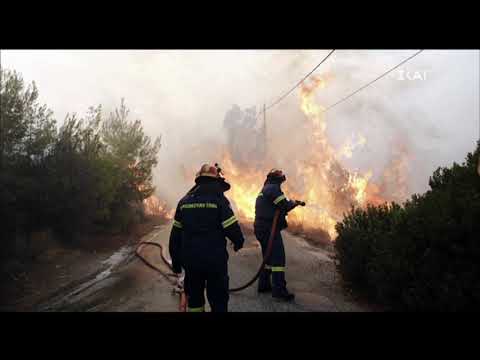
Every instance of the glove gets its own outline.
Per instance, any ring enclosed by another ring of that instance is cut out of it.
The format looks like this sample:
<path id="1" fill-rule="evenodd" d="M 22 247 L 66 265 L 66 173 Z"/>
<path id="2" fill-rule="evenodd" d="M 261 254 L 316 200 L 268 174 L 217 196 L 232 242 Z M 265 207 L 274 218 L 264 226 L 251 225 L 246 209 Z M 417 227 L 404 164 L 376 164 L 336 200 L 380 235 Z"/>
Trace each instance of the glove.
<path id="1" fill-rule="evenodd" d="M 298 206 L 304 206 L 306 205 L 305 202 L 297 200 L 295 200 L 295 204 Z"/>
<path id="2" fill-rule="evenodd" d="M 176 286 L 181 289 L 185 288 L 184 287 L 184 276 L 182 274 L 178 274 L 177 282 Z"/>
<path id="3" fill-rule="evenodd" d="M 185 278 L 184 274 L 180 273 L 181 274 L 177 274 L 177 279 L 175 285 L 173 289 L 173 293 L 183 293 L 184 291 L 184 278 Z"/>
<path id="4" fill-rule="evenodd" d="M 182 269 L 180 265 L 176 264 L 172 266 L 172 270 L 175 274 L 179 274 L 178 275 L 182 273 Z"/>
<path id="5" fill-rule="evenodd" d="M 244 246 L 242 245 L 238 245 L 234 244 L 233 248 L 235 252 L 237 252 Z"/>

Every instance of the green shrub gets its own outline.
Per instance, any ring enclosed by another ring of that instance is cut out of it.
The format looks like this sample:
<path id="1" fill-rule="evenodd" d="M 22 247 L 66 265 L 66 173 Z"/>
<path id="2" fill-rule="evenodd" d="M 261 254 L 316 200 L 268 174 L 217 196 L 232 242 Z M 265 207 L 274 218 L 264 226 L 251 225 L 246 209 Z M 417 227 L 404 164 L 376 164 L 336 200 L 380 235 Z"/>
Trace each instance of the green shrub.
<path id="1" fill-rule="evenodd" d="M 101 106 L 91 108 L 86 117 L 81 119 L 74 115 L 67 115 L 60 129 L 48 107 L 39 103 L 38 90 L 34 83 L 26 86 L 20 74 L 0 68 L 0 158 L 0 217 L 2 221 L 0 236 L 4 244 L 13 243 L 20 233 L 28 239 L 34 231 L 50 228 L 62 235 L 61 239 L 66 241 L 74 239 L 78 235 L 100 230 L 113 231 L 125 231 L 141 217 L 142 201 L 153 193 L 152 169 L 157 163 L 157 156 L 160 146 L 160 138 L 152 139 L 144 133 L 140 120 L 129 120 L 129 112 L 122 98 L 120 106 L 107 116 L 103 114 Z"/>
<path id="2" fill-rule="evenodd" d="M 480 177 L 477 170 L 480 148 L 480 141 L 474 153 L 469 153 L 463 165 L 453 164 L 452 168 L 438 168 L 430 179 L 429 184 L 431 189 L 422 195 L 414 195 L 401 206 L 395 203 L 378 206 L 369 206 L 365 209 L 353 208 L 336 227 L 338 234 L 335 244 L 338 262 L 338 269 L 346 286 L 358 294 L 365 296 L 376 302 L 395 309 L 408 310 L 444 310 L 448 311 L 476 309 L 480 301 Z"/>

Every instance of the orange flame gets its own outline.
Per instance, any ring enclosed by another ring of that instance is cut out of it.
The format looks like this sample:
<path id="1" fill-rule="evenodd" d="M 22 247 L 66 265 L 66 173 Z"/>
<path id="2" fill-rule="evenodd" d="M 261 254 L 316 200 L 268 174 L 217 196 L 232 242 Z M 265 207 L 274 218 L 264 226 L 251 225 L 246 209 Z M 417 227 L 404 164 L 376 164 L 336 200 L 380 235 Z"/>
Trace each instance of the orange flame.
<path id="1" fill-rule="evenodd" d="M 366 204 L 369 196 L 368 182 L 372 175 L 371 170 L 363 175 L 356 172 L 350 173 L 343 169 L 336 159 L 344 154 L 351 155 L 354 149 L 366 143 L 366 138 L 361 135 L 357 135 L 358 140 L 354 143 L 350 140 L 348 145 L 336 152 L 329 142 L 326 132 L 327 126 L 323 107 L 315 102 L 315 91 L 326 87 L 329 76 L 315 77 L 308 83 L 302 85 L 300 93 L 300 108 L 308 120 L 304 123 L 309 137 L 305 152 L 295 165 L 295 174 L 286 176 L 290 179 L 285 185 L 285 192 L 288 196 L 305 201 L 307 206 L 289 213 L 289 223 L 295 226 L 300 226 L 305 230 L 321 229 L 327 232 L 332 240 L 336 236 L 335 225 L 351 204 L 362 206 Z M 256 198 L 261 189 L 267 171 L 273 164 L 262 169 L 237 165 L 232 160 L 230 155 L 226 151 L 223 157 L 222 167 L 232 187 L 229 195 L 241 219 L 248 221 L 253 221 L 255 214 L 254 210 Z"/>
<path id="2" fill-rule="evenodd" d="M 161 201 L 157 196 L 151 194 L 151 196 L 143 200 L 144 210 L 145 210 L 145 214 L 149 215 L 165 217 L 163 218 L 167 219 L 173 219 L 174 213 L 174 208 L 169 210 L 165 202 Z"/>
<path id="3" fill-rule="evenodd" d="M 368 140 L 361 134 L 353 135 L 338 151 L 331 145 L 326 132 L 327 126 L 324 107 L 316 103 L 315 94 L 317 90 L 324 89 L 332 76 L 328 74 L 324 76 L 317 76 L 307 83 L 302 84 L 300 91 L 300 108 L 305 116 L 304 125 L 307 135 L 305 151 L 301 153 L 293 168 L 293 174 L 287 174 L 288 179 L 283 189 L 288 198 L 306 201 L 307 206 L 293 211 L 288 215 L 288 220 L 292 227 L 311 233 L 320 232 L 328 234 L 331 240 L 336 237 L 335 225 L 349 209 L 353 205 L 363 207 L 370 203 L 377 204 L 385 202 L 384 196 L 387 183 L 406 183 L 404 176 L 406 163 L 405 151 L 401 151 L 384 174 L 385 180 L 380 186 L 371 182 L 372 170 L 362 173 L 346 170 L 340 163 L 338 159 L 342 157 L 351 158 L 355 149 L 366 144 Z M 267 171 L 274 167 L 282 167 L 280 159 L 266 161 L 262 166 L 253 160 L 249 165 L 236 163 L 228 151 L 224 149 L 221 166 L 232 189 L 227 194 L 238 217 L 245 222 L 253 222 L 255 215 L 255 201 L 263 185 Z M 405 196 L 402 192 L 398 197 Z"/>
<path id="4" fill-rule="evenodd" d="M 231 189 L 227 196 L 231 198 L 240 218 L 249 222 L 253 222 L 255 215 L 255 204 L 256 198 L 261 189 L 264 174 L 260 171 L 253 169 L 240 169 L 234 164 L 229 153 L 224 151 L 221 164 L 229 183 L 231 184 Z"/>

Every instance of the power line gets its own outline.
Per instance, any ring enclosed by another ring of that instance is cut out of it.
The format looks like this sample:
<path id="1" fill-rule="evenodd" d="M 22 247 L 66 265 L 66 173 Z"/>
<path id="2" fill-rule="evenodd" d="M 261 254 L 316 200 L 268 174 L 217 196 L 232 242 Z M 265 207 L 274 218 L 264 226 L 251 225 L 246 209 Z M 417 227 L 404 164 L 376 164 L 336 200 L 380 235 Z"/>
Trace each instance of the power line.
<path id="1" fill-rule="evenodd" d="M 281 96 L 274 102 L 268 106 L 263 110 L 257 114 L 257 118 L 259 116 L 265 111 L 271 108 L 276 105 L 289 95 L 291 93 L 300 85 L 317 69 L 332 55 L 335 50 L 336 49 L 334 49 L 329 52 L 329 54 L 324 57 L 314 68 L 289 90 L 284 94 Z"/>
<path id="2" fill-rule="evenodd" d="M 333 104 L 327 107 L 324 111 L 325 112 L 342 103 L 369 86 L 376 82 L 407 62 L 415 57 L 425 50 L 421 49 L 395 66 L 393 67 L 376 78 Z M 267 110 L 278 104 L 280 102 L 292 92 L 308 78 L 312 73 L 332 55 L 335 50 L 333 48 L 325 58 L 319 63 L 293 87 L 291 89 L 281 96 L 273 103 L 266 107 L 261 111 L 257 114 L 257 118 Z"/>
<path id="3" fill-rule="evenodd" d="M 425 50 L 422 49 L 417 52 L 401 62 L 386 72 L 379 76 L 375 79 L 364 85 L 350 94 L 341 99 L 335 103 L 327 107 L 324 111 L 325 112 L 329 111 L 329 110 L 343 102 L 347 100 L 359 92 L 385 76 L 391 72 L 407 62 L 412 59 L 419 54 Z"/>

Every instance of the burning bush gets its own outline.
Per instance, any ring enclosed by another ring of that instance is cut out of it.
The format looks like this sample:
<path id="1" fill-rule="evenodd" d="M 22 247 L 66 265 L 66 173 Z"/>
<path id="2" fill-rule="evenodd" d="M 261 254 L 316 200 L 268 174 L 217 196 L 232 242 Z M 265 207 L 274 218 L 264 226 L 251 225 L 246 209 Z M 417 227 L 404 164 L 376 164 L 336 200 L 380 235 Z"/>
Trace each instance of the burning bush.
<path id="1" fill-rule="evenodd" d="M 454 163 L 451 168 L 440 168 L 435 171 L 429 182 L 431 189 L 422 195 L 414 195 L 401 206 L 394 203 L 389 205 L 369 206 L 365 209 L 353 208 L 343 221 L 336 226 L 338 236 L 334 244 L 339 262 L 338 268 L 346 285 L 357 293 L 365 295 L 378 302 L 396 309 L 423 310 L 476 310 L 480 301 L 480 223 L 480 178 L 476 171 L 479 160 L 480 142 L 478 142 L 475 152 L 467 155 L 466 162 L 461 165 Z"/>
<path id="2" fill-rule="evenodd" d="M 143 200 L 144 213 L 149 216 L 156 216 L 160 217 L 164 219 L 173 219 L 175 209 L 168 209 L 166 202 L 162 201 L 155 195 L 151 195 L 151 196 Z"/>
<path id="3" fill-rule="evenodd" d="M 339 162 L 342 156 L 351 157 L 354 149 L 366 145 L 367 139 L 360 134 L 353 136 L 339 149 L 335 149 L 327 135 L 327 119 L 322 106 L 316 103 L 315 92 L 325 87 L 332 76 L 328 74 L 312 77 L 310 81 L 303 83 L 299 95 L 299 105 L 303 115 L 301 129 L 297 130 L 306 137 L 300 151 L 296 148 L 291 150 L 296 154 L 293 161 L 281 158 L 278 152 L 266 151 L 272 144 L 267 144 L 266 125 L 254 123 L 259 119 L 245 115 L 237 106 L 228 113 L 226 119 L 228 138 L 228 145 L 224 151 L 221 163 L 227 177 L 232 186 L 229 196 L 241 219 L 250 223 L 255 217 L 255 199 L 260 191 L 266 175 L 271 168 L 278 167 L 286 170 L 288 180 L 283 187 L 288 197 L 306 201 L 307 207 L 293 211 L 288 216 L 288 221 L 292 232 L 301 233 L 320 245 L 325 245 L 336 237 L 335 225 L 351 205 L 364 206 L 368 203 L 380 203 L 384 201 L 385 190 L 389 190 L 384 186 L 380 187 L 371 182 L 372 170 L 367 171 L 363 174 L 356 171 L 349 171 Z M 291 139 L 282 138 L 284 144 L 290 143 Z M 238 151 L 247 148 L 255 151 Z M 250 161 L 246 161 L 241 155 L 246 156 Z M 390 187 L 395 188 L 393 180 Z M 291 134 L 283 133 L 289 138 Z"/>
<path id="4" fill-rule="evenodd" d="M 63 235 L 62 239 L 68 240 L 81 233 L 96 229 L 109 230 L 126 230 L 133 221 L 143 216 L 142 202 L 153 194 L 152 169 L 157 161 L 156 157 L 160 144 L 159 138 L 153 141 L 144 134 L 140 120 L 129 121 L 127 109 L 122 100 L 121 106 L 107 117 L 103 116 L 101 107 L 91 108 L 87 116 L 81 119 L 69 114 L 61 127 L 57 128 L 53 114 L 47 107 L 38 103 L 38 92 L 35 83 L 26 87 L 20 74 L 1 69 L 0 94 L 0 216 L 6 225 L 0 228 L 1 239 L 12 240 L 23 234 L 29 239 L 34 231 L 52 227 Z"/>

